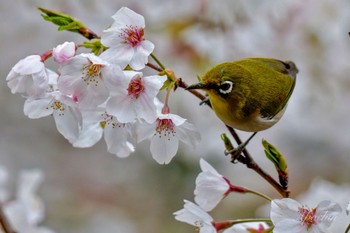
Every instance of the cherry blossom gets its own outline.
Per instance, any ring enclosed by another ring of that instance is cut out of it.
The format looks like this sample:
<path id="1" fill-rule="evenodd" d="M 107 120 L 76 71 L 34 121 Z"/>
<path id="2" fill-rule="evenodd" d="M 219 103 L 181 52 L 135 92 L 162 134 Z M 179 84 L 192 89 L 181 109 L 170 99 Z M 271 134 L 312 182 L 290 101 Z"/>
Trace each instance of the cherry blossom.
<path id="1" fill-rule="evenodd" d="M 64 95 L 58 91 L 54 91 L 52 92 L 43 94 L 38 97 L 30 97 L 25 101 L 24 108 L 24 114 L 32 119 L 36 119 L 51 115 L 53 115 L 57 129 L 67 140 L 71 142 L 75 141 L 78 137 L 81 124 L 82 120 L 81 114 L 76 102 L 68 96 Z"/>
<path id="2" fill-rule="evenodd" d="M 229 228 L 223 231 L 223 233 L 264 233 L 270 233 L 271 231 L 271 227 L 270 227 L 264 222 L 245 222 L 247 223 L 236 224 Z"/>
<path id="3" fill-rule="evenodd" d="M 114 116 L 111 115 L 102 110 L 98 111 L 83 111 L 83 122 L 82 129 L 79 134 L 79 137 L 74 142 L 72 146 L 82 148 L 90 147 L 97 143 L 103 136 L 108 148 L 108 152 L 114 154 L 119 157 L 126 157 L 130 155 L 130 153 L 134 152 L 134 145 L 130 142 L 132 125 L 129 123 L 119 123 Z"/>
<path id="4" fill-rule="evenodd" d="M 16 64 L 14 66 L 9 73 L 6 79 L 8 87 L 10 88 L 12 93 L 24 93 L 30 96 L 34 96 L 39 95 L 45 92 L 48 86 L 48 77 L 47 70 L 39 55 L 31 55 L 21 60 Z"/>
<path id="5" fill-rule="evenodd" d="M 174 213 L 175 217 L 176 220 L 187 223 L 196 227 L 197 231 L 200 233 L 216 233 L 217 231 L 213 224 L 213 218 L 206 212 L 198 206 L 190 201 L 184 200 L 185 204 L 184 203 L 184 208 Z"/>
<path id="6" fill-rule="evenodd" d="M 207 211 L 211 211 L 230 191 L 230 182 L 221 175 L 208 163 L 203 159 L 200 160 L 200 165 L 202 172 L 197 176 L 196 181 L 196 187 L 194 191 L 195 197 L 195 202 L 203 209 Z"/>
<path id="7" fill-rule="evenodd" d="M 115 77 L 106 79 L 107 86 L 109 89 L 111 96 L 107 102 L 107 112 L 116 117 L 119 122 L 126 123 L 134 122 L 136 119 L 145 121 L 152 124 L 157 118 L 156 111 L 156 105 L 153 103 L 166 78 L 165 76 L 160 76 L 156 75 L 143 77 L 141 72 L 125 71 L 123 77 L 117 78 Z"/>
<path id="8" fill-rule="evenodd" d="M 144 38 L 145 21 L 143 16 L 138 14 L 126 7 L 123 7 L 113 15 L 114 22 L 111 27 L 103 31 L 101 38 L 101 43 L 109 48 L 101 54 L 101 57 L 111 63 L 120 65 L 123 69 L 128 63 L 132 69 L 139 70 L 145 67 L 145 65 L 148 61 L 148 57 L 154 49 L 154 44 Z"/>
<path id="9" fill-rule="evenodd" d="M 195 146 L 199 143 L 200 139 L 200 135 L 192 124 L 188 123 L 186 119 L 182 118 L 179 116 L 171 113 L 165 114 L 159 113 L 157 119 L 154 123 L 150 124 L 145 123 L 143 124 L 138 124 L 136 130 L 139 143 L 140 142 L 150 137 L 151 142 L 150 146 L 150 150 L 154 159 L 161 164 L 165 164 L 169 163 L 176 153 L 179 145 L 179 140 L 189 145 Z"/>
<path id="10" fill-rule="evenodd" d="M 14 199 L 3 204 L 4 212 L 11 225 L 16 232 L 37 233 L 52 233 L 55 232 L 46 227 L 38 226 L 44 219 L 44 214 L 45 210 L 44 205 L 42 201 L 36 194 L 37 190 L 42 182 L 43 178 L 41 171 L 35 169 L 33 170 L 27 170 L 21 172 L 17 187 L 17 191 Z"/>
<path id="11" fill-rule="evenodd" d="M 58 80 L 58 87 L 61 92 L 66 95 L 70 95 L 79 103 L 79 107 L 84 108 L 94 108 L 100 104 L 106 101 L 108 94 L 108 90 L 105 85 L 104 80 L 106 75 L 112 75 L 109 71 L 111 67 L 109 63 L 96 56 L 93 54 L 80 54 L 67 60 L 60 68 L 60 72 L 61 74 Z"/>
<path id="12" fill-rule="evenodd" d="M 300 233 L 305 233 L 309 232 L 318 233 L 325 233 L 329 232 L 327 229 L 331 224 L 336 217 L 340 214 L 342 210 L 339 204 L 327 200 L 321 202 L 314 208 L 310 208 L 292 199 L 288 198 L 282 199 L 276 199 L 271 202 L 271 209 L 270 216 L 273 223 L 275 227 L 273 231 L 275 233 L 287 233 L 291 232 Z"/>
<path id="13" fill-rule="evenodd" d="M 59 45 L 54 48 L 52 52 L 52 56 L 56 63 L 62 64 L 67 60 L 75 55 L 76 47 L 74 42 L 64 42 L 64 43 Z"/>

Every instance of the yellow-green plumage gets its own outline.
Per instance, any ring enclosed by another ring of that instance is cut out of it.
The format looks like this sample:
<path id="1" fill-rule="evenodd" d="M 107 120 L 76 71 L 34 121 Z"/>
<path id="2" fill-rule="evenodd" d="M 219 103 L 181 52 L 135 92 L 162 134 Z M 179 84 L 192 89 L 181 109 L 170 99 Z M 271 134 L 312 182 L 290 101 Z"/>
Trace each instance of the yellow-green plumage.
<path id="1" fill-rule="evenodd" d="M 220 64 L 214 67 L 205 74 L 200 81 L 200 85 L 196 84 L 189 87 L 191 89 L 199 88 L 205 90 L 209 96 L 210 102 L 217 116 L 228 125 L 234 128 L 251 132 L 257 132 L 268 128 L 275 124 L 282 116 L 295 85 L 297 69 L 293 62 L 283 62 L 279 60 L 268 58 L 248 58 L 242 60 Z"/>

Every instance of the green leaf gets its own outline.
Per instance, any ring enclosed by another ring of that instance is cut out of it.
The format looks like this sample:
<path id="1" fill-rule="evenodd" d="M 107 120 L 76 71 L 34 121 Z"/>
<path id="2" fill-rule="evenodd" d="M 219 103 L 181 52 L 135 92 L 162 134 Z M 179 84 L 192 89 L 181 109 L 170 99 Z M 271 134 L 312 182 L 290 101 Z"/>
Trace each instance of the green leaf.
<path id="1" fill-rule="evenodd" d="M 104 46 L 101 43 L 100 39 L 91 39 L 93 40 L 82 42 L 84 43 L 80 46 L 86 48 L 91 49 L 91 52 L 95 54 L 95 55 L 99 55 L 100 54 L 105 50 L 108 48 Z"/>
<path id="2" fill-rule="evenodd" d="M 80 31 L 86 28 L 84 24 L 76 19 L 72 17 L 69 15 L 42 8 L 37 8 L 42 12 L 43 12 L 42 16 L 44 20 L 54 23 L 54 24 L 59 26 L 58 29 L 60 31 L 65 30 L 73 32 L 79 32 L 80 34 Z"/>

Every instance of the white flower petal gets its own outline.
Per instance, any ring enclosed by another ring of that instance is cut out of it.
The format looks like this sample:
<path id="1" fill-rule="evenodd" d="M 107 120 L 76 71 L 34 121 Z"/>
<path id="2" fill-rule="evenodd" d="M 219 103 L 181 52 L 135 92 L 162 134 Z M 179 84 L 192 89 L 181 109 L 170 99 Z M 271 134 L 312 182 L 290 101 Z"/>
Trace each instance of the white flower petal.
<path id="1" fill-rule="evenodd" d="M 54 111 L 53 115 L 54 115 L 55 122 L 57 130 L 71 143 L 73 143 L 79 138 L 80 122 L 81 117 L 81 113 L 69 106 L 66 106 L 65 109 L 64 113 L 63 113 L 59 111 Z"/>
<path id="2" fill-rule="evenodd" d="M 131 143 L 127 141 L 129 133 L 125 126 L 120 125 L 113 127 L 109 125 L 106 125 L 104 129 L 104 137 L 108 148 L 108 152 L 112 153 L 118 156 L 119 157 L 125 157 L 129 156 L 130 153 L 134 151 L 134 147 Z"/>
<path id="3" fill-rule="evenodd" d="M 199 133 L 193 125 L 187 122 L 184 122 L 181 126 L 177 127 L 176 128 L 176 132 L 179 139 L 183 142 L 194 147 L 195 146 L 199 144 L 201 138 Z"/>
<path id="4" fill-rule="evenodd" d="M 155 133 L 156 122 L 155 122 L 152 124 L 146 123 L 142 123 L 138 122 L 136 125 L 136 131 L 137 141 L 138 143 L 146 139 L 151 139 L 151 138 Z"/>
<path id="5" fill-rule="evenodd" d="M 185 204 L 184 203 L 184 208 L 174 213 L 176 221 L 177 220 L 183 222 L 185 222 L 194 226 L 196 226 L 197 222 L 200 222 L 204 224 L 211 225 L 214 230 L 216 229 L 212 226 L 212 224 L 213 218 L 206 212 L 198 206 L 190 201 L 184 200 Z"/>
<path id="6" fill-rule="evenodd" d="M 90 112 L 84 112 L 82 113 L 83 117 L 82 129 L 79 133 L 78 139 L 73 143 L 73 147 L 84 148 L 90 147 L 96 144 L 102 137 L 103 133 L 103 129 L 101 126 L 100 122 L 101 112 L 94 112 L 88 111 Z"/>
<path id="7" fill-rule="evenodd" d="M 139 119 L 143 119 L 144 120 L 148 123 L 153 123 L 157 118 L 156 106 L 155 105 L 153 99 L 147 98 L 146 96 L 142 95 L 135 101 L 135 109 Z"/>
<path id="8" fill-rule="evenodd" d="M 222 176 L 218 176 L 208 171 L 202 172 L 197 176 L 196 181 L 196 187 L 194 191 L 195 201 L 200 207 L 206 211 L 210 211 L 215 208 L 220 201 L 224 198 L 226 193 L 230 188 L 229 184 L 226 182 Z"/>
<path id="9" fill-rule="evenodd" d="M 300 203 L 290 198 L 284 198 L 282 199 L 276 199 L 271 202 L 271 209 L 270 216 L 273 223 L 277 223 L 285 220 L 286 219 L 291 219 L 298 220 L 300 219 L 299 212 L 299 208 L 302 207 Z"/>
<path id="10" fill-rule="evenodd" d="M 111 97 L 107 102 L 106 108 L 108 113 L 114 116 L 116 116 L 117 120 L 121 123 L 125 123 L 134 122 L 136 118 L 136 112 L 134 108 L 134 101 L 127 96 L 118 95 L 114 95 L 116 96 Z"/>
<path id="11" fill-rule="evenodd" d="M 124 27 L 129 25 L 133 25 L 138 27 L 143 28 L 145 27 L 145 21 L 143 16 L 133 11 L 126 7 L 123 7 L 119 9 L 112 17 L 115 21 L 112 27 Z"/>
<path id="12" fill-rule="evenodd" d="M 296 219 L 291 219 L 287 218 L 282 222 L 277 223 L 274 228 L 273 231 L 275 233 L 292 233 L 290 232 L 297 233 L 308 233 L 308 231 L 306 231 L 306 227 L 302 226 L 300 222 Z"/>
<path id="13" fill-rule="evenodd" d="M 25 101 L 24 106 L 24 114 L 30 118 L 33 119 L 37 119 L 43 117 L 48 116 L 53 113 L 53 109 L 50 106 L 53 101 L 53 100 L 52 96 L 48 95 L 45 95 L 38 99 L 33 98 L 29 98 Z"/>
<path id="14" fill-rule="evenodd" d="M 129 63 L 130 67 L 134 69 L 135 70 L 139 70 L 144 68 L 145 66 L 146 63 L 147 65 L 149 55 L 153 52 L 154 48 L 154 44 L 151 42 L 147 40 L 146 40 L 142 42 L 141 43 L 139 46 L 135 47 L 135 50 L 134 55 Z"/>
<path id="15" fill-rule="evenodd" d="M 216 169 L 209 164 L 208 162 L 201 158 L 200 161 L 200 167 L 203 172 L 206 172 L 207 171 L 219 177 L 222 177 L 222 175 L 218 173 Z"/>
<path id="16" fill-rule="evenodd" d="M 152 157 L 160 164 L 168 164 L 174 156 L 175 156 L 178 149 L 178 145 L 179 143 L 178 139 L 171 134 L 169 135 L 162 135 L 156 134 L 151 140 L 150 150 L 152 154 Z"/>
<path id="17" fill-rule="evenodd" d="M 132 47 L 130 45 L 126 44 L 122 44 L 117 46 L 111 47 L 109 48 L 100 55 L 101 58 L 109 62 L 109 63 L 118 65 L 123 68 L 126 67 L 134 55 L 134 51 Z"/>
<path id="18" fill-rule="evenodd" d="M 38 55 L 30 55 L 25 58 L 20 60 L 12 69 L 15 72 L 21 75 L 29 75 L 40 72 L 41 71 L 44 69 L 44 64 L 41 60 L 41 57 Z"/>

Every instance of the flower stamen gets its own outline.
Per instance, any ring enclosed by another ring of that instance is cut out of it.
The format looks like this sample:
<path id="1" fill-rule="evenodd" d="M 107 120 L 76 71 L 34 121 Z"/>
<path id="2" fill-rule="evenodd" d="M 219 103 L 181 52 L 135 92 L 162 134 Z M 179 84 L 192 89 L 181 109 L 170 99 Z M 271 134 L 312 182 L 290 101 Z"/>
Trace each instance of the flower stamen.
<path id="1" fill-rule="evenodd" d="M 103 66 L 102 64 L 94 64 L 91 62 L 89 62 L 89 63 L 83 66 L 83 70 L 82 75 L 83 73 L 82 79 L 88 86 L 91 82 L 92 83 L 96 86 L 98 86 L 100 79 L 99 81 L 101 74 L 101 70 Z"/>
<path id="2" fill-rule="evenodd" d="M 122 37 L 124 43 L 131 45 L 133 47 L 134 47 L 140 44 L 144 39 L 144 30 L 143 28 L 139 28 L 136 26 L 130 25 L 125 28 L 122 29 L 122 32 L 120 36 Z"/>
<path id="3" fill-rule="evenodd" d="M 127 89 L 128 93 L 128 96 L 132 96 L 130 97 L 137 99 L 145 89 L 144 85 L 140 76 L 136 76 L 132 78 Z"/>
<path id="4" fill-rule="evenodd" d="M 172 120 L 170 119 L 159 119 L 158 117 L 157 121 L 157 125 L 155 134 L 159 134 L 159 137 L 161 137 L 163 133 L 163 136 L 168 137 L 168 140 L 170 140 L 170 136 L 175 136 L 176 132 L 175 130 L 175 126 Z"/>
<path id="5" fill-rule="evenodd" d="M 302 225 L 306 225 L 307 227 L 307 229 L 309 229 L 313 226 L 312 225 L 316 223 L 316 208 L 309 209 L 308 207 L 301 207 L 300 209 L 299 207 L 300 220 Z"/>

